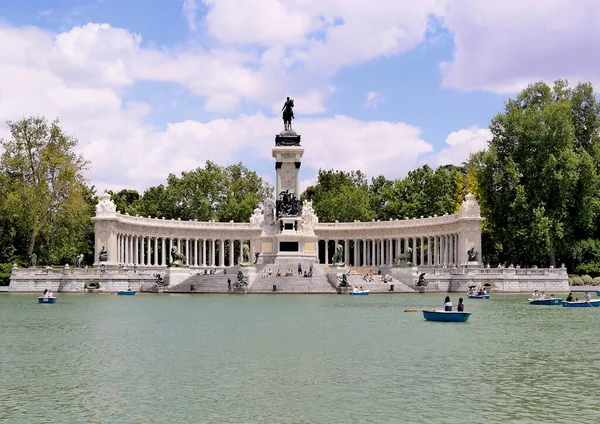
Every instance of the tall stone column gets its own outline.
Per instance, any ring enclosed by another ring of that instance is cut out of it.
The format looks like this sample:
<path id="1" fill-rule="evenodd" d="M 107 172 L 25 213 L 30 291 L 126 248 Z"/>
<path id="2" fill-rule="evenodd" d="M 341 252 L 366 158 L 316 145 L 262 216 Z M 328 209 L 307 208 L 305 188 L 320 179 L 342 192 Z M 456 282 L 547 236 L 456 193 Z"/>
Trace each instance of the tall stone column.
<path id="1" fill-rule="evenodd" d="M 221 239 L 220 242 L 219 261 L 220 267 L 224 267 L 225 251 L 224 253 L 225 248 L 224 246 L 225 244 L 223 239 Z"/>
<path id="2" fill-rule="evenodd" d="M 349 241 L 348 239 L 344 239 L 344 264 L 345 262 L 346 266 L 350 266 L 349 255 L 349 245 L 350 247 Z"/>
<path id="3" fill-rule="evenodd" d="M 360 248 L 360 244 L 358 239 L 354 239 L 354 249 L 353 266 L 357 267 L 360 266 L 359 263 Z"/>
<path id="4" fill-rule="evenodd" d="M 233 267 L 235 262 L 235 258 L 234 260 L 235 254 L 235 247 L 234 240 L 232 239 L 230 239 L 230 250 L 229 263 L 229 267 Z M 240 240 L 240 256 L 242 253 L 242 243 Z"/>
<path id="5" fill-rule="evenodd" d="M 206 265 L 206 253 L 207 241 L 206 239 L 202 239 L 202 266 L 205 267 Z"/>
<path id="6" fill-rule="evenodd" d="M 424 264 L 424 237 L 420 237 L 420 265 L 423 266 Z"/>
<path id="7" fill-rule="evenodd" d="M 328 244 L 329 240 L 327 239 L 324 240 L 325 246 L 325 265 L 329 265 L 329 248 Z"/>

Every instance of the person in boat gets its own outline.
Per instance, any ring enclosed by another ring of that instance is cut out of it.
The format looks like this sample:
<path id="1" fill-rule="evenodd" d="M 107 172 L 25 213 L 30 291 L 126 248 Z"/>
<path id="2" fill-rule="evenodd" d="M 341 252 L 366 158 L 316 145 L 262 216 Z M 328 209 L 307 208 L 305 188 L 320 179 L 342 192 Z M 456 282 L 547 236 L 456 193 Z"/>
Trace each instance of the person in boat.
<path id="1" fill-rule="evenodd" d="M 477 294 L 478 296 L 482 296 L 484 295 L 484 291 L 483 288 L 480 288 Z"/>
<path id="2" fill-rule="evenodd" d="M 446 296 L 443 307 L 444 311 L 452 311 L 452 303 L 449 296 Z"/>
<path id="3" fill-rule="evenodd" d="M 550 297 L 550 299 L 555 299 L 555 295 L 553 294 L 551 294 Z"/>
<path id="4" fill-rule="evenodd" d="M 539 299 L 540 296 L 538 290 L 535 290 L 532 294 L 532 300 L 536 300 Z"/>
<path id="5" fill-rule="evenodd" d="M 544 291 L 542 291 L 540 298 L 541 299 L 546 299 L 546 295 Z"/>
<path id="6" fill-rule="evenodd" d="M 591 300 L 591 294 L 590 296 L 589 292 L 585 292 L 584 299 L 584 301 L 589 303 Z"/>
<path id="7" fill-rule="evenodd" d="M 573 301 L 573 297 L 571 291 L 566 299 L 567 302 L 569 302 Z"/>
<path id="8" fill-rule="evenodd" d="M 43 297 L 42 295 L 43 298 L 48 298 L 48 296 L 49 290 L 47 289 L 45 289 L 43 293 Z"/>
<path id="9" fill-rule="evenodd" d="M 483 289 L 482 294 L 483 296 L 487 296 L 488 294 L 486 289 Z"/>
<path id="10" fill-rule="evenodd" d="M 357 293 L 359 291 L 357 287 L 355 286 L 352 291 L 354 292 L 352 293 Z"/>
<path id="11" fill-rule="evenodd" d="M 458 300 L 457 311 L 462 312 L 464 311 L 464 306 L 463 299 L 461 296 Z"/>

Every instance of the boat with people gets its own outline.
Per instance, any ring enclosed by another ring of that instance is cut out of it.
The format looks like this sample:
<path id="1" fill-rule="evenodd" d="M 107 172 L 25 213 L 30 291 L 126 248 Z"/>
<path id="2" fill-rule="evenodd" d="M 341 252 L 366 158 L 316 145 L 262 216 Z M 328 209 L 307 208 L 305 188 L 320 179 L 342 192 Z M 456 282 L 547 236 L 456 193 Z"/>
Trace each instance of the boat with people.
<path id="1" fill-rule="evenodd" d="M 446 322 L 466 322 L 469 318 L 472 312 L 456 311 L 432 310 L 423 310 L 423 315 L 425 320 L 429 321 Z"/>
<path id="2" fill-rule="evenodd" d="M 482 294 L 484 295 L 468 295 L 468 299 L 488 299 L 491 297 L 487 294 Z"/>
<path id="3" fill-rule="evenodd" d="M 42 296 L 38 297 L 38 303 L 43 304 L 52 304 L 56 303 L 56 298 L 51 290 L 47 289 L 45 289 Z"/>
<path id="4" fill-rule="evenodd" d="M 528 299 L 529 304 L 532 305 L 561 305 L 563 302 L 562 298 L 546 298 L 544 299 Z"/>
<path id="5" fill-rule="evenodd" d="M 370 290 L 359 290 L 355 288 L 355 289 L 349 292 L 350 295 L 355 296 L 366 296 L 370 294 Z"/>
<path id="6" fill-rule="evenodd" d="M 117 295 L 122 295 L 131 296 L 135 295 L 136 292 L 132 290 L 125 290 L 121 291 L 117 291 Z"/>
<path id="7" fill-rule="evenodd" d="M 483 288 L 477 288 L 477 286 L 469 286 L 469 289 L 467 293 L 467 297 L 470 299 L 489 299 L 489 295 L 487 291 Z"/>
<path id="8" fill-rule="evenodd" d="M 57 298 L 55 297 L 48 297 L 40 296 L 42 297 L 38 297 L 38 303 L 43 304 L 52 304 L 56 303 Z"/>
<path id="9" fill-rule="evenodd" d="M 567 301 L 563 301 L 562 304 L 563 307 L 575 307 L 579 308 L 594 307 L 600 307 L 600 299 L 592 299 L 590 300 L 583 300 Z"/>

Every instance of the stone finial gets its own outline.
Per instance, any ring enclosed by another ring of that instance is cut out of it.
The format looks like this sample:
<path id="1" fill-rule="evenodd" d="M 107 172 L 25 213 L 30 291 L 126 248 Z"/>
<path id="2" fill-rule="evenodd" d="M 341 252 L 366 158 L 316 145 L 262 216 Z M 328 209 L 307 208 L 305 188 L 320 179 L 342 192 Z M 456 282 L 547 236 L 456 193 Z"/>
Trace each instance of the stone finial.
<path id="1" fill-rule="evenodd" d="M 108 218 L 115 217 L 117 212 L 116 210 L 116 206 L 111 199 L 109 194 L 105 192 L 99 196 L 99 202 L 96 206 L 96 218 Z"/>
<path id="2" fill-rule="evenodd" d="M 18 269 L 16 262 L 15 264 L 14 262 L 12 267 L 13 271 L 14 269 Z"/>
<path id="3" fill-rule="evenodd" d="M 465 200 L 461 205 L 459 213 L 459 217 L 464 218 L 480 218 L 480 207 L 476 200 L 474 194 L 469 193 L 465 196 Z"/>

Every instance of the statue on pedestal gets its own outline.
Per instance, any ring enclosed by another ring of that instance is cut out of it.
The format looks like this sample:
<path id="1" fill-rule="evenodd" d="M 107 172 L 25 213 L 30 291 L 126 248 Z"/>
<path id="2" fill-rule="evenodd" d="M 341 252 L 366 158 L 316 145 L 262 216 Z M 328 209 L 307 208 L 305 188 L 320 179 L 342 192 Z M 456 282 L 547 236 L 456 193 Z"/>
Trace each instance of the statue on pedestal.
<path id="1" fill-rule="evenodd" d="M 294 193 L 292 193 L 288 190 L 284 190 L 279 194 L 280 200 L 276 200 L 276 210 L 277 218 L 284 216 L 291 216 L 293 217 L 300 216 L 302 212 L 302 204 L 301 200 L 297 199 Z"/>
<path id="2" fill-rule="evenodd" d="M 105 246 L 102 246 L 102 247 L 99 254 L 99 260 L 100 262 L 104 262 L 108 261 L 108 254 L 106 249 Z"/>
<path id="3" fill-rule="evenodd" d="M 336 246 L 336 250 L 332 258 L 332 263 L 334 266 L 338 266 L 342 267 L 345 265 L 344 261 L 344 257 L 343 253 L 344 249 L 341 243 Z"/>
<path id="4" fill-rule="evenodd" d="M 246 288 L 248 285 L 248 277 L 243 274 L 242 271 L 238 271 L 236 281 L 234 284 L 234 288 L 237 289 Z"/>
<path id="5" fill-rule="evenodd" d="M 284 127 L 284 131 L 291 131 L 292 129 L 292 125 L 291 123 L 294 118 L 293 108 L 294 106 L 294 100 L 289 97 L 287 97 L 287 99 L 282 109 L 283 115 Z"/>
<path id="6" fill-rule="evenodd" d="M 478 260 L 478 253 L 473 246 L 467 252 L 469 262 L 477 262 Z"/>
<path id="7" fill-rule="evenodd" d="M 186 265 L 187 265 L 187 260 L 185 256 L 179 252 L 176 246 L 173 246 L 171 250 L 171 254 L 172 260 L 169 265 L 171 267 L 180 267 Z"/>
<path id="8" fill-rule="evenodd" d="M 37 255 L 34 253 L 32 253 L 30 257 L 30 266 L 35 268 L 37 264 Z"/>

